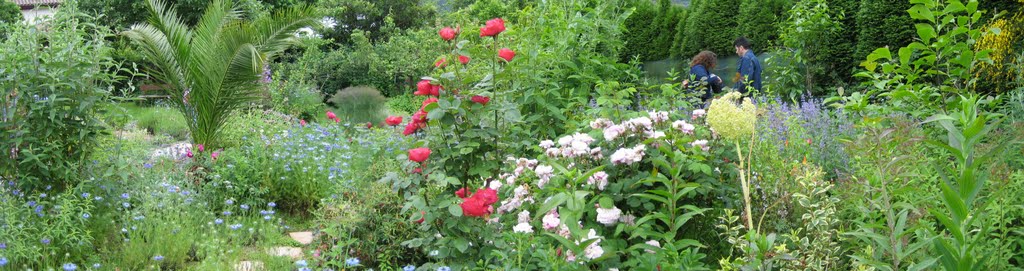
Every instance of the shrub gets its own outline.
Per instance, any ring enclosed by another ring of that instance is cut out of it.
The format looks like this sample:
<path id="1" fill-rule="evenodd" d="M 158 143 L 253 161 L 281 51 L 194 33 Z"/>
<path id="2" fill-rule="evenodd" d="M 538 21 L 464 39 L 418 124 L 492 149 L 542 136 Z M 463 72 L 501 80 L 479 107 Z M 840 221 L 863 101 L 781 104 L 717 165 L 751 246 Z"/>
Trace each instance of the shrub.
<path id="1" fill-rule="evenodd" d="M 272 110 L 307 120 L 313 119 L 322 112 L 325 107 L 321 93 L 315 86 L 310 83 L 304 81 L 304 78 L 272 79 L 275 78 L 283 78 L 283 73 L 279 71 L 274 71 L 275 76 L 270 80 L 269 89 L 269 100 Z"/>
<path id="2" fill-rule="evenodd" d="M 106 131 L 100 117 L 108 97 L 107 84 L 112 81 L 112 76 L 104 71 L 113 66 L 106 41 L 110 31 L 105 28 L 80 22 L 74 9 L 62 9 L 48 28 L 42 29 L 26 26 L 17 27 L 6 40 L 0 41 L 0 70 L 4 70 L 0 84 L 0 149 L 4 154 L 0 162 L 0 174 L 4 179 L 15 180 L 20 188 L 29 191 L 51 185 L 59 190 L 73 186 L 79 179 L 79 174 L 87 158 L 97 144 L 97 137 Z"/>
<path id="3" fill-rule="evenodd" d="M 911 6 L 911 1 L 867 0 L 862 0 L 859 9 L 856 13 L 848 13 L 847 16 L 856 16 L 857 34 L 856 48 L 853 60 L 859 61 L 864 59 L 876 49 L 881 47 L 900 48 L 910 43 L 915 36 L 913 24 L 907 23 L 913 21 L 907 11 Z"/>
<path id="4" fill-rule="evenodd" d="M 333 95 L 328 102 L 338 115 L 345 121 L 349 123 L 379 123 L 383 121 L 384 117 L 384 113 L 386 99 L 375 89 L 371 87 L 350 87 L 342 90 Z"/>
<path id="5" fill-rule="evenodd" d="M 410 115 L 418 110 L 417 104 L 421 104 L 424 99 L 420 97 L 415 96 L 411 94 L 405 94 L 397 96 L 389 97 L 386 103 L 387 109 L 391 115 Z"/>

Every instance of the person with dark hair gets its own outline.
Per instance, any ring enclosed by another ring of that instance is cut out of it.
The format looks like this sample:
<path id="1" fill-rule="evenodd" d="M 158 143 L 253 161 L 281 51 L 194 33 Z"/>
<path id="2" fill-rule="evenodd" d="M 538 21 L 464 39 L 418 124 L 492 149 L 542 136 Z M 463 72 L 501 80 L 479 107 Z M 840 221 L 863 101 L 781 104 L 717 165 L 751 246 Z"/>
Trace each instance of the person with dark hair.
<path id="1" fill-rule="evenodd" d="M 746 95 L 748 86 L 756 90 L 760 91 L 762 87 L 762 80 L 761 75 L 763 70 L 761 63 L 751 49 L 751 42 L 744 37 L 739 37 L 734 42 L 735 51 L 740 58 L 738 65 L 738 70 L 737 79 L 734 88 Z"/>
<path id="2" fill-rule="evenodd" d="M 695 79 L 694 83 L 687 80 L 683 82 L 684 86 L 703 93 L 701 96 L 703 103 L 707 103 L 712 98 L 713 93 L 721 91 L 723 84 L 723 80 L 711 72 L 717 65 L 717 55 L 710 51 L 702 51 L 695 56 L 691 61 L 690 66 L 689 77 Z"/>

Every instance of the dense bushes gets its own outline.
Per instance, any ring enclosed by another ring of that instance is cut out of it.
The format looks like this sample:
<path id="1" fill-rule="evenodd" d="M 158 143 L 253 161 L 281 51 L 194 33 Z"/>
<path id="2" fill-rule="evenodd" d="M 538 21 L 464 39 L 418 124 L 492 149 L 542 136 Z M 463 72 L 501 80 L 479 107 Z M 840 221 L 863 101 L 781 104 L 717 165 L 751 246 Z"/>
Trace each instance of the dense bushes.
<path id="1" fill-rule="evenodd" d="M 350 87 L 339 91 L 330 98 L 328 102 L 342 120 L 347 123 L 379 123 L 384 119 L 385 99 L 377 90 L 371 87 Z"/>
<path id="2" fill-rule="evenodd" d="M 104 27 L 82 23 L 75 16 L 73 8 L 65 12 L 59 12 L 48 29 L 23 26 L 15 28 L 9 38 L 0 43 L 0 68 L 3 72 L 0 82 L 0 147 L 4 154 L 0 162 L 0 177 L 15 181 L 20 189 L 31 191 L 50 186 L 60 190 L 73 186 L 80 178 L 79 172 L 96 145 L 98 136 L 106 132 L 100 117 L 108 96 L 107 85 L 113 77 L 103 71 L 114 65 L 109 56 L 110 50 L 105 40 L 110 32 Z"/>
<path id="3" fill-rule="evenodd" d="M 734 54 L 733 42 L 736 38 L 738 23 L 737 18 L 741 0 L 715 0 L 713 1 L 697 1 L 692 7 L 687 19 L 687 24 L 683 34 L 684 38 L 681 52 L 683 56 L 691 56 L 703 50 L 710 50 L 721 56 Z"/>

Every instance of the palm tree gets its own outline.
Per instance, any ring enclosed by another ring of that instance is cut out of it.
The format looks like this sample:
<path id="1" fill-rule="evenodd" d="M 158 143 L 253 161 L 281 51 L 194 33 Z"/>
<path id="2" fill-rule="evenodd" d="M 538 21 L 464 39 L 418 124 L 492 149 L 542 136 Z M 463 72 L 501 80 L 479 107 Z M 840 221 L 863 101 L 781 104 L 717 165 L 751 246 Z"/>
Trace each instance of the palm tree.
<path id="1" fill-rule="evenodd" d="M 231 0 L 213 0 L 196 25 L 190 29 L 163 0 L 148 0 L 149 22 L 137 24 L 122 33 L 140 46 L 143 56 L 154 64 L 147 72 L 160 83 L 166 86 L 171 102 L 186 117 L 193 142 L 215 148 L 218 143 L 218 134 L 233 112 L 260 98 L 260 81 L 264 67 L 270 58 L 285 49 L 295 41 L 295 31 L 316 22 L 311 7 L 299 7 L 279 12 L 271 16 L 261 16 L 250 21 L 242 20 L 242 14 Z"/>

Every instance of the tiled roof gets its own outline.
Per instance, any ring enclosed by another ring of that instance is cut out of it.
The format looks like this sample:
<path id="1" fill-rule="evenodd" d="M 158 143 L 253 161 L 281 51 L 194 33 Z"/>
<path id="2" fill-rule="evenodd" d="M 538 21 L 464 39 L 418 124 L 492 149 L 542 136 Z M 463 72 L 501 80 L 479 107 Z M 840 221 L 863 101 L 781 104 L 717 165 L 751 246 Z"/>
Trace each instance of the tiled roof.
<path id="1" fill-rule="evenodd" d="M 64 0 L 13 0 L 13 2 L 21 7 L 25 8 L 29 8 L 37 6 L 55 6 L 61 4 Z"/>

